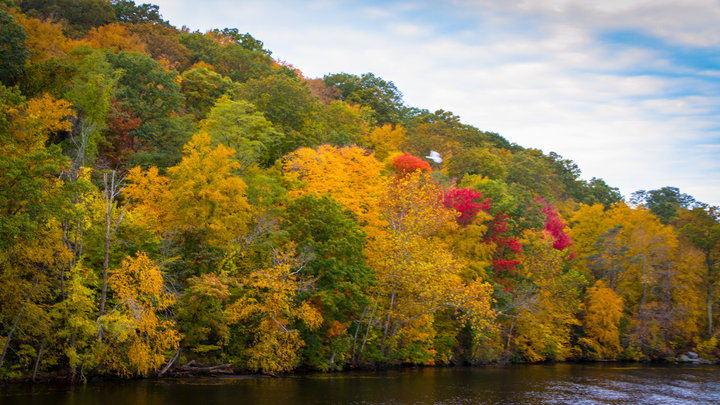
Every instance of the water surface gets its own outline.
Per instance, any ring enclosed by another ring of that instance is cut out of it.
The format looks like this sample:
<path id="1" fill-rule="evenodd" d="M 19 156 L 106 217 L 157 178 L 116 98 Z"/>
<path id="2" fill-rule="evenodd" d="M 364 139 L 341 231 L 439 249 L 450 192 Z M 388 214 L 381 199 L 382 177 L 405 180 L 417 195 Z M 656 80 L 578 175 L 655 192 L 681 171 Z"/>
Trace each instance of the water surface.
<path id="1" fill-rule="evenodd" d="M 695 404 L 720 403 L 720 366 L 708 366 L 650 365 L 604 363 L 600 364 L 547 364 L 465 368 L 421 368 L 366 372 L 354 372 L 331 374 L 315 374 L 277 378 L 243 377 L 192 378 L 91 383 L 74 387 L 53 385 L 7 386 L 0 388 L 0 404 L 54 404 L 108 405 L 121 404 L 148 405 L 170 404 L 179 405 L 243 404 L 273 405 L 288 404 L 560 404 Z"/>

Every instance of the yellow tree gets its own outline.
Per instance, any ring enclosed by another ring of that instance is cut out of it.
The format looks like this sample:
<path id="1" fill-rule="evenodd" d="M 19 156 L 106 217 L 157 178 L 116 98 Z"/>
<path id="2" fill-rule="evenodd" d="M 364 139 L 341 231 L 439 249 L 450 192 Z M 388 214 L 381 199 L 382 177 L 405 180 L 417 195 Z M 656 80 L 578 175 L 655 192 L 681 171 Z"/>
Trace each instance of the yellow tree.
<path id="1" fill-rule="evenodd" d="M 328 195 L 355 214 L 360 224 L 365 227 L 370 239 L 377 233 L 369 230 L 383 227 L 386 223 L 380 216 L 380 202 L 383 197 L 385 180 L 381 176 L 382 165 L 376 160 L 373 154 L 361 148 L 353 146 L 339 148 L 327 145 L 322 145 L 315 149 L 301 148 L 285 157 L 283 166 L 285 177 L 294 189 L 290 193 L 291 198 L 309 194 Z"/>
<path id="2" fill-rule="evenodd" d="M 596 279 L 602 279 L 622 297 L 630 322 L 625 334 L 627 344 L 639 349 L 647 356 L 669 356 L 673 349 L 688 343 L 689 336 L 698 331 L 702 306 L 701 287 L 702 253 L 680 243 L 672 227 L 663 224 L 648 210 L 641 208 L 633 209 L 620 202 L 604 212 L 598 206 L 581 208 L 573 217 L 573 235 L 576 239 L 578 257 Z"/>
<path id="3" fill-rule="evenodd" d="M 579 265 L 584 275 L 590 280 L 594 280 L 595 278 L 592 272 L 588 267 L 588 262 L 586 259 L 591 257 L 597 253 L 597 243 L 611 228 L 607 221 L 607 217 L 604 206 L 600 204 L 588 205 L 582 204 L 577 211 L 575 211 L 570 219 L 570 235 L 573 242 L 569 249 L 580 259 Z M 612 288 L 615 285 L 609 284 Z"/>
<path id="4" fill-rule="evenodd" d="M 235 151 L 222 145 L 213 148 L 209 135 L 198 132 L 184 148 L 184 156 L 179 164 L 167 170 L 167 176 L 160 175 L 158 169 L 154 167 L 144 171 L 139 167 L 131 169 L 128 178 L 129 183 L 123 194 L 134 203 L 135 209 L 140 210 L 145 214 L 158 232 L 171 239 L 175 236 L 185 233 L 202 234 L 210 246 L 225 247 L 234 240 L 245 233 L 250 215 L 250 207 L 245 196 L 247 187 L 245 183 L 235 172 L 240 166 L 233 158 Z"/>
<path id="5" fill-rule="evenodd" d="M 76 117 L 67 100 L 58 100 L 49 95 L 45 94 L 31 99 L 19 106 L 8 107 L 4 112 L 9 123 L 6 134 L 0 134 L 1 138 L 8 137 L 0 146 L 0 153 L 6 154 L 18 153 L 25 154 L 46 149 L 45 145 L 50 135 L 59 131 L 68 131 L 73 127 L 69 119 Z M 11 151 L 11 147 L 17 151 Z"/>
<path id="6" fill-rule="evenodd" d="M 98 347 L 101 352 L 98 356 L 104 370 L 122 376 L 147 375 L 160 369 L 178 347 L 181 336 L 176 329 L 174 321 L 165 318 L 163 314 L 175 301 L 174 296 L 166 292 L 162 272 L 157 264 L 141 252 L 134 257 L 127 257 L 119 268 L 110 273 L 109 285 L 116 306 L 99 320 L 103 328 L 106 344 Z"/>
<path id="7" fill-rule="evenodd" d="M 48 343 L 53 328 L 47 311 L 57 297 L 56 280 L 63 278 L 63 271 L 73 256 L 64 242 L 61 219 L 68 208 L 66 185 L 60 180 L 60 173 L 68 169 L 68 163 L 58 147 L 46 147 L 45 143 L 52 132 L 69 128 L 67 117 L 71 115 L 67 103 L 45 96 L 25 101 L 18 91 L 0 85 L 0 303 L 0 375 L 11 369 L 22 374 L 33 363 L 40 364 L 43 349 Z"/>
<path id="8" fill-rule="evenodd" d="M 368 135 L 366 142 L 375 152 L 377 159 L 382 161 L 388 157 L 391 153 L 399 151 L 404 141 L 407 130 L 399 125 L 386 124 L 380 127 L 375 127 Z"/>
<path id="9" fill-rule="evenodd" d="M 527 230 L 523 236 L 524 255 L 520 275 L 531 284 L 518 286 L 514 300 L 517 307 L 515 317 L 511 322 L 510 333 L 516 351 L 524 358 L 529 361 L 556 360 L 564 360 L 572 355 L 571 328 L 578 324 L 576 314 L 580 308 L 580 291 L 586 280 L 576 271 L 566 265 L 563 252 L 553 248 L 553 237 L 546 232 L 538 232 Z"/>
<path id="10" fill-rule="evenodd" d="M 490 285 L 479 280 L 463 281 L 461 276 L 462 268 L 451 252 L 442 234 L 457 228 L 455 211 L 444 206 L 442 199 L 442 189 L 421 172 L 417 171 L 397 178 L 390 183 L 381 207 L 383 215 L 388 224 L 386 231 L 373 240 L 369 241 L 367 252 L 368 262 L 375 271 L 377 280 L 373 313 L 368 320 L 368 327 L 362 347 L 369 338 L 374 338 L 384 354 L 392 360 L 430 363 L 437 358 L 441 360 L 450 358 L 448 353 L 438 353 L 433 342 L 437 332 L 434 326 L 435 315 L 443 310 L 460 311 L 466 315 L 463 319 L 479 330 L 487 327 L 492 316 L 490 305 Z M 370 325 L 374 325 L 375 335 L 370 334 Z"/>
<path id="11" fill-rule="evenodd" d="M 125 26 L 116 23 L 112 23 L 93 28 L 89 31 L 87 35 L 80 43 L 85 43 L 96 49 L 109 49 L 116 53 L 124 51 L 127 52 L 134 52 L 147 53 L 146 46 L 144 42 L 137 36 L 129 32 Z"/>
<path id="12" fill-rule="evenodd" d="M 623 300 L 614 290 L 606 286 L 605 282 L 599 280 L 587 290 L 584 306 L 583 328 L 585 336 L 578 340 L 584 351 L 584 356 L 593 359 L 616 359 L 621 352 L 620 337 L 620 321 L 623 316 Z"/>
<path id="13" fill-rule="evenodd" d="M 15 17 L 25 30 L 27 35 L 26 44 L 32 52 L 29 59 L 29 63 L 41 63 L 53 58 L 60 58 L 66 56 L 72 47 L 71 41 L 64 35 L 62 25 L 48 20 L 42 20 L 26 16 L 18 13 Z"/>
<path id="14" fill-rule="evenodd" d="M 248 369 L 269 374 L 276 374 L 294 369 L 299 363 L 304 343 L 296 324 L 303 323 L 310 331 L 319 328 L 322 322 L 321 314 L 306 301 L 300 301 L 296 298 L 303 286 L 297 275 L 302 264 L 298 259 L 292 243 L 277 251 L 272 266 L 253 271 L 247 277 L 240 281 L 242 293 L 239 298 L 229 305 L 225 311 L 228 324 L 240 325 L 243 334 L 249 337 L 250 342 L 240 356 Z"/>

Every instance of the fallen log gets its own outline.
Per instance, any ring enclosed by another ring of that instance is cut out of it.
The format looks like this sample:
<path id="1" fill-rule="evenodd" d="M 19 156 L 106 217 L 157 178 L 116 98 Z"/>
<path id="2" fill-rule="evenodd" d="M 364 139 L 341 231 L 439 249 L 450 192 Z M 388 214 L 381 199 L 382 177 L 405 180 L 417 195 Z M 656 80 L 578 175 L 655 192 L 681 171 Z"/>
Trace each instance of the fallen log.
<path id="1" fill-rule="evenodd" d="M 230 364 L 212 365 L 209 366 L 197 364 L 194 360 L 192 360 L 184 365 L 179 367 L 174 370 L 174 374 L 178 375 L 189 374 L 233 374 L 234 372 Z"/>

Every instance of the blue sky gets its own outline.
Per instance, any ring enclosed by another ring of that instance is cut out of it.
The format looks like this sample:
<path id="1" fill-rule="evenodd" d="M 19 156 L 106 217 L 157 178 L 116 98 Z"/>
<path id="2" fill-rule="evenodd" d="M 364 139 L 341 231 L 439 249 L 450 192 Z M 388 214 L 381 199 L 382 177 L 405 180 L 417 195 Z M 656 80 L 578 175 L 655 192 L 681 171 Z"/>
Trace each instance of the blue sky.
<path id="1" fill-rule="evenodd" d="M 578 163 L 584 178 L 601 177 L 628 197 L 632 191 L 674 186 L 704 202 L 720 206 L 720 4 L 719 0 L 528 0 L 382 1 L 308 0 L 304 1 L 158 0 L 164 18 L 179 27 L 186 24 L 191 30 L 232 27 L 262 40 L 275 57 L 293 64 L 308 77 L 320 77 L 329 73 L 373 73 L 396 84 L 408 105 L 432 110 L 444 108 L 462 117 L 465 123 L 500 134 L 512 142 L 558 153 Z"/>

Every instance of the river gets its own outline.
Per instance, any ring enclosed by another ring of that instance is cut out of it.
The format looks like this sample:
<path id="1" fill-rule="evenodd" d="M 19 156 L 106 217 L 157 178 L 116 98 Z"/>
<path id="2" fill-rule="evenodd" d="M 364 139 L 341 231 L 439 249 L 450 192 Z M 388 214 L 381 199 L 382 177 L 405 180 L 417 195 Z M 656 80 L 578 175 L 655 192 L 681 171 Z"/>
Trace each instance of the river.
<path id="1" fill-rule="evenodd" d="M 608 363 L 578 364 L 548 364 L 445 368 L 417 368 L 367 372 L 351 372 L 332 374 L 314 374 L 276 378 L 262 377 L 220 377 L 96 382 L 74 387 L 47 384 L 27 385 L 8 385 L 0 388 L 0 405 L 23 404 L 59 405 L 65 404 L 96 405 L 131 404 L 136 405 L 211 405 L 215 404 L 266 405 L 321 404 L 449 404 L 697 404 L 720 403 L 720 368 L 715 366 L 653 365 Z"/>

